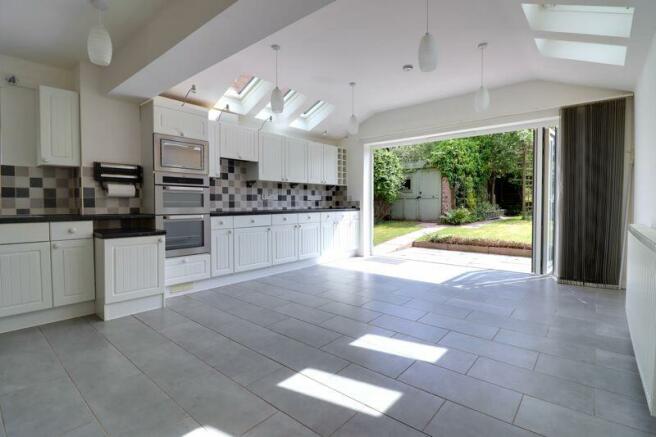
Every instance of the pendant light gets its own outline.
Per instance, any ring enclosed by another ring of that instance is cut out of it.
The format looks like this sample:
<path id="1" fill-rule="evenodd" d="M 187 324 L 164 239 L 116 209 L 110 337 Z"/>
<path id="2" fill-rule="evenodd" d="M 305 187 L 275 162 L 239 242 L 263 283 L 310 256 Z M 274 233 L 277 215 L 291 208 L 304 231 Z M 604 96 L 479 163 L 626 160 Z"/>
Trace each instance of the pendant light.
<path id="1" fill-rule="evenodd" d="M 111 63 L 112 55 L 112 43 L 111 38 L 107 30 L 103 25 L 102 16 L 103 12 L 108 9 L 108 5 L 107 0 L 91 0 L 92 5 L 98 10 L 99 19 L 99 23 L 95 25 L 90 29 L 87 41 L 87 49 L 89 60 L 94 64 L 101 66 L 107 66 Z"/>
<path id="2" fill-rule="evenodd" d="M 356 82 L 350 82 L 349 84 L 351 88 L 352 100 L 352 114 L 349 119 L 348 132 L 351 135 L 356 135 L 359 130 L 359 123 L 356 115 L 354 110 L 355 100 L 355 88 Z"/>
<path id="3" fill-rule="evenodd" d="M 476 112 L 484 112 L 489 108 L 490 104 L 490 96 L 487 88 L 484 84 L 484 53 L 487 46 L 487 42 L 483 42 L 477 45 L 481 53 L 481 75 L 480 86 L 475 96 L 475 108 Z"/>
<path id="4" fill-rule="evenodd" d="M 280 45 L 275 44 L 270 47 L 275 51 L 275 87 L 273 91 L 272 91 L 270 103 L 271 105 L 271 111 L 275 114 L 281 114 L 284 109 L 284 97 L 281 90 L 278 86 L 278 53 L 280 49 Z"/>
<path id="5" fill-rule="evenodd" d="M 429 17 L 428 12 L 428 0 L 426 0 L 426 32 L 421 39 L 418 51 L 418 61 L 419 67 L 422 72 L 430 72 L 435 70 L 437 65 L 437 44 L 433 35 L 428 30 L 428 21 Z"/>

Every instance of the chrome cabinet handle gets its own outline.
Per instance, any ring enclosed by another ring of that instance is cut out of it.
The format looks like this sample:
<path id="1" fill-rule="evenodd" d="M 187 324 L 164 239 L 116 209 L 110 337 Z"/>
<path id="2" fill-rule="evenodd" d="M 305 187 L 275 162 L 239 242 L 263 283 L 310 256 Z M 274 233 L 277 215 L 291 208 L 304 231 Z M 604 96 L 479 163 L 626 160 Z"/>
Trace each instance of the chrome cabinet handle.
<path id="1" fill-rule="evenodd" d="M 57 243 L 53 243 L 52 248 L 55 249 L 59 249 L 60 247 L 61 246 Z"/>
<path id="2" fill-rule="evenodd" d="M 252 219 L 251 218 L 250 223 L 255 223 L 255 221 L 256 220 Z"/>
<path id="3" fill-rule="evenodd" d="M 74 227 L 70 228 L 68 230 L 69 235 L 70 234 L 75 234 L 77 231 L 78 230 Z"/>
<path id="4" fill-rule="evenodd" d="M 283 221 L 287 221 L 287 218 L 285 217 L 283 217 Z"/>
<path id="5" fill-rule="evenodd" d="M 163 243 L 164 242 L 164 238 L 160 237 L 158 240 L 159 243 Z"/>
<path id="6" fill-rule="evenodd" d="M 226 233 L 229 235 L 233 234 L 232 233 L 232 231 L 230 230 Z"/>

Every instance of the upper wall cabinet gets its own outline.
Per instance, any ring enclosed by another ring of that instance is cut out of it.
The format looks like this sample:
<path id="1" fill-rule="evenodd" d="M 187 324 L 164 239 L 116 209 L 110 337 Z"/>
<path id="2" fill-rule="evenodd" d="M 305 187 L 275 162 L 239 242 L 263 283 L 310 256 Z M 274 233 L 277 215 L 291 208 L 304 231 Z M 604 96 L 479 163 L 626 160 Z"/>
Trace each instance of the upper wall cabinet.
<path id="1" fill-rule="evenodd" d="M 307 162 L 308 143 L 305 141 L 289 137 L 285 137 L 284 142 L 284 182 L 301 183 L 307 183 L 308 179 Z"/>
<path id="2" fill-rule="evenodd" d="M 80 133 L 79 102 L 78 93 L 72 91 L 48 87 L 40 85 L 38 94 L 39 100 L 39 119 L 37 165 L 80 166 Z"/>
<path id="3" fill-rule="evenodd" d="M 240 160 L 257 162 L 259 157 L 258 154 L 258 133 L 256 129 L 250 128 L 228 123 L 218 123 L 220 131 L 219 138 L 219 154 L 220 158 L 235 159 Z"/>
<path id="4" fill-rule="evenodd" d="M 260 157 L 259 164 L 250 168 L 248 176 L 251 179 L 296 183 L 307 183 L 307 155 L 308 145 L 307 141 L 294 138 L 286 137 L 267 132 L 261 132 L 259 136 L 259 153 Z"/>
<path id="5" fill-rule="evenodd" d="M 207 114 L 198 113 L 198 111 L 192 110 L 175 109 L 170 107 L 160 106 L 156 103 L 154 107 L 154 131 L 157 133 L 207 141 L 208 139 L 208 123 Z"/>
<path id="6" fill-rule="evenodd" d="M 323 148 L 323 173 L 324 179 L 323 183 L 329 185 L 336 185 L 338 182 L 338 150 L 336 146 L 324 145 Z"/>
<path id="7" fill-rule="evenodd" d="M 311 142 L 308 146 L 307 162 L 308 174 L 308 183 L 332 185 L 337 185 L 338 181 L 338 150 L 336 146 L 322 144 Z"/>

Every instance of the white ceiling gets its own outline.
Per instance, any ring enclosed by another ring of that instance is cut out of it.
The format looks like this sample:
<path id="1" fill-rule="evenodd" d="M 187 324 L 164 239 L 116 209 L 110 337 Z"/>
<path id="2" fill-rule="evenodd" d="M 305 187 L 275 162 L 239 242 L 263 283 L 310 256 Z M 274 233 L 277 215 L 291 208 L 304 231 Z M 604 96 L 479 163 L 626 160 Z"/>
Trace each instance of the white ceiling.
<path id="1" fill-rule="evenodd" d="M 479 86 L 479 53 L 475 46 L 481 41 L 487 41 L 486 64 L 487 84 L 492 88 L 525 80 L 539 79 L 619 89 L 632 90 L 642 66 L 656 26 L 656 1 L 652 0 L 562 0 L 557 3 L 636 6 L 632 36 L 628 41 L 627 66 L 621 67 L 541 57 L 535 45 L 533 37 L 542 35 L 531 32 L 521 7 L 522 0 L 430 0 L 430 31 L 438 38 L 439 62 L 436 72 L 421 74 L 416 64 L 419 39 L 424 31 L 425 0 L 338 0 L 171 89 L 168 94 L 183 96 L 193 82 L 199 90 L 195 97 L 210 104 L 216 103 L 232 80 L 242 73 L 253 74 L 269 81 L 274 80 L 272 43 L 280 44 L 280 86 L 295 88 L 307 97 L 306 107 L 319 98 L 335 105 L 335 111 L 314 129 L 315 134 L 327 130 L 330 137 L 339 138 L 345 136 L 351 109 L 349 82 L 356 81 L 356 113 L 361 121 L 378 112 L 431 100 L 472 92 Z M 604 42 L 618 42 L 614 39 L 565 35 L 569 39 Z M 414 72 L 404 72 L 400 67 L 409 63 L 416 65 Z"/>
<path id="2" fill-rule="evenodd" d="M 0 53 L 54 66 L 66 68 L 70 68 L 80 61 L 87 58 L 86 45 L 89 28 L 98 22 L 98 13 L 88 0 L 0 0 Z M 104 22 L 111 36 L 115 51 L 128 41 L 129 37 L 149 20 L 164 6 L 173 0 L 109 0 L 109 9 L 104 15 Z"/>

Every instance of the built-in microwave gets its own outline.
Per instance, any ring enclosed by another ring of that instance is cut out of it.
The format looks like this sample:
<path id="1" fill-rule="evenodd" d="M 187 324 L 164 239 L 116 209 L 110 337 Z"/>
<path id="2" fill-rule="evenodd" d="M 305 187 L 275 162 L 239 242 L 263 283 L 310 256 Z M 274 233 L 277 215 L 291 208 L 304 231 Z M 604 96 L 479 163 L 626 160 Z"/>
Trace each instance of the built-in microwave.
<path id="1" fill-rule="evenodd" d="M 166 172 L 209 175 L 209 144 L 205 141 L 173 136 L 158 134 L 154 134 L 154 170 L 157 172 Z"/>
<path id="2" fill-rule="evenodd" d="M 197 215 L 161 215 L 156 217 L 156 225 L 158 229 L 164 229 L 166 232 L 165 248 L 167 257 L 185 256 L 206 253 L 210 253 L 210 229 L 211 227 L 209 214 L 199 214 Z"/>
<path id="3" fill-rule="evenodd" d="M 209 177 L 200 175 L 185 175 L 173 173 L 155 173 L 155 196 L 154 200 L 155 206 L 155 214 L 160 215 L 187 214 L 208 214 L 210 211 L 210 200 Z"/>

